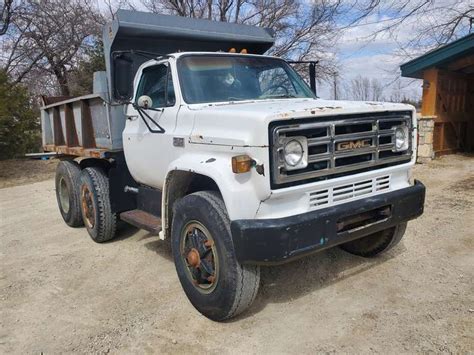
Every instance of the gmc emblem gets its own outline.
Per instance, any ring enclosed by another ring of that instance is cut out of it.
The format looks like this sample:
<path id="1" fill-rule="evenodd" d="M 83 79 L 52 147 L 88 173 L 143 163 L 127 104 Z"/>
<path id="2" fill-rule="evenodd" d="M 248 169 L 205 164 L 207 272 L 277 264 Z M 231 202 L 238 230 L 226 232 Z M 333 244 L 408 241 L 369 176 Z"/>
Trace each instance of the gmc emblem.
<path id="1" fill-rule="evenodd" d="M 337 151 L 346 150 L 350 150 L 359 149 L 371 146 L 371 140 L 369 139 L 363 139 L 365 140 L 346 141 L 337 143 L 336 148 Z"/>

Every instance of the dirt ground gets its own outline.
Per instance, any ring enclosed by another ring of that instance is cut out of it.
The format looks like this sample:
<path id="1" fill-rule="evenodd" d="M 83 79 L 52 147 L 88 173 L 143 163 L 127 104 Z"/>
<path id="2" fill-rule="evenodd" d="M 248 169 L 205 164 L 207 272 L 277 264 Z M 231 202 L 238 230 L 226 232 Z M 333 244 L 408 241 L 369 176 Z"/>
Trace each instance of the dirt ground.
<path id="1" fill-rule="evenodd" d="M 369 260 L 347 254 L 336 248 L 283 266 L 263 268 L 260 292 L 252 308 L 241 316 L 225 323 L 215 323 L 200 315 L 187 300 L 178 282 L 168 245 L 143 231 L 125 227 L 115 241 L 100 245 L 91 241 L 84 229 L 70 229 L 63 223 L 56 206 L 53 180 L 0 189 L 0 353 L 61 353 L 65 352 L 124 353 L 316 353 L 474 353 L 474 157 L 448 156 L 429 164 L 416 166 L 415 176 L 427 185 L 426 214 L 410 223 L 402 243 L 385 256 Z"/>
<path id="2" fill-rule="evenodd" d="M 54 175 L 57 164 L 59 160 L 55 159 L 45 160 L 40 160 L 22 159 L 20 160 L 0 160 L 0 188 L 22 185 L 51 179 Z"/>

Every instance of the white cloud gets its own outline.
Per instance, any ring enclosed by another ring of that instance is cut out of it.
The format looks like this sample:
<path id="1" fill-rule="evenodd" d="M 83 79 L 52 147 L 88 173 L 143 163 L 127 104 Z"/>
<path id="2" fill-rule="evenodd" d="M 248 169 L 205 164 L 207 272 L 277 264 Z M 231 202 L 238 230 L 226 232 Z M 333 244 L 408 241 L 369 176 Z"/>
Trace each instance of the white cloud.
<path id="1" fill-rule="evenodd" d="M 394 90 L 401 90 L 403 96 L 418 99 L 421 95 L 420 80 L 400 78 L 399 67 L 410 58 L 396 54 L 401 44 L 407 42 L 412 36 L 415 26 L 415 19 L 411 19 L 402 26 L 398 28 L 396 32 L 384 32 L 374 35 L 377 31 L 381 30 L 396 20 L 387 16 L 371 15 L 358 25 L 344 31 L 338 43 L 336 55 L 339 65 L 340 71 L 339 86 L 348 86 L 351 80 L 359 76 L 378 79 L 385 87 L 384 92 L 385 97 L 389 98 Z M 322 83 L 319 88 L 319 96 L 327 98 L 332 97 L 332 83 Z"/>
<path id="2" fill-rule="evenodd" d="M 406 7 L 391 1 L 386 3 L 387 9 L 367 17 L 360 23 L 344 30 L 338 42 L 338 48 L 334 50 L 339 64 L 341 81 L 346 83 L 355 77 L 360 76 L 371 78 L 376 78 L 387 85 L 386 92 L 401 88 L 402 94 L 414 98 L 419 98 L 421 94 L 421 81 L 405 78 L 400 78 L 399 68 L 401 64 L 428 51 L 435 43 L 435 38 L 441 35 L 440 30 L 434 28 L 455 15 L 466 11 L 472 7 L 472 0 L 465 1 L 455 0 L 437 0 L 429 2 L 414 15 L 404 19 L 402 24 L 394 27 L 387 31 L 380 31 L 392 24 L 398 24 L 403 15 L 410 13 L 416 6 L 420 5 L 420 1 L 413 0 Z M 325 97 L 331 97 L 331 84 L 320 85 L 320 96 Z M 460 26 L 456 35 L 467 35 L 468 22 L 464 21 Z M 415 39 L 423 39 L 415 46 L 409 43 Z M 385 2 L 381 2 L 383 7 Z M 399 5 L 400 9 L 395 9 Z"/>

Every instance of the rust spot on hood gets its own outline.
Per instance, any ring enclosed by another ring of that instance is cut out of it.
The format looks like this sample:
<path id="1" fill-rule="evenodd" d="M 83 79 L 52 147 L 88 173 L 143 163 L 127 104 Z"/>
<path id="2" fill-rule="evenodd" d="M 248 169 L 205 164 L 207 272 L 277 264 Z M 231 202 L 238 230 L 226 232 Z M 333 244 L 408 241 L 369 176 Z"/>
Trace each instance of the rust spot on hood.
<path id="1" fill-rule="evenodd" d="M 306 110 L 311 112 L 311 114 L 315 114 L 319 111 L 320 112 L 329 110 L 333 110 L 342 109 L 342 107 L 340 106 L 321 106 L 323 107 L 319 107 L 308 109 Z"/>

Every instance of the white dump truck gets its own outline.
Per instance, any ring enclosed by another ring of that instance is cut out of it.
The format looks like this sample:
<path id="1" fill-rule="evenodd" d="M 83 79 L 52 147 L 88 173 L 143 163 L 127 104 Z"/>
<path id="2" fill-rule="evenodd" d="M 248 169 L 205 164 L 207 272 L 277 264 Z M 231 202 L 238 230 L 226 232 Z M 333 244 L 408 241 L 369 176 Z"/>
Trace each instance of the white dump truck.
<path id="1" fill-rule="evenodd" d="M 99 243 L 114 239 L 117 221 L 121 220 L 170 241 L 177 272 L 184 291 L 196 309 L 210 319 L 221 321 L 237 315 L 249 307 L 257 294 L 261 265 L 287 262 L 311 253 L 338 246 L 350 253 L 366 257 L 376 256 L 397 244 L 404 234 L 407 222 L 423 213 L 425 189 L 422 183 L 413 180 L 411 173 L 416 157 L 417 133 L 414 107 L 408 105 L 388 103 L 328 101 L 317 98 L 314 91 L 314 63 L 310 63 L 310 86 L 303 80 L 289 63 L 279 58 L 263 55 L 275 42 L 271 30 L 256 27 L 120 10 L 115 20 L 104 28 L 104 48 L 107 71 L 94 74 L 94 92 L 86 96 L 71 98 L 45 97 L 42 109 L 43 149 L 61 154 L 56 176 L 56 192 L 59 209 L 64 221 L 71 227 L 85 226 L 92 239 Z"/>

